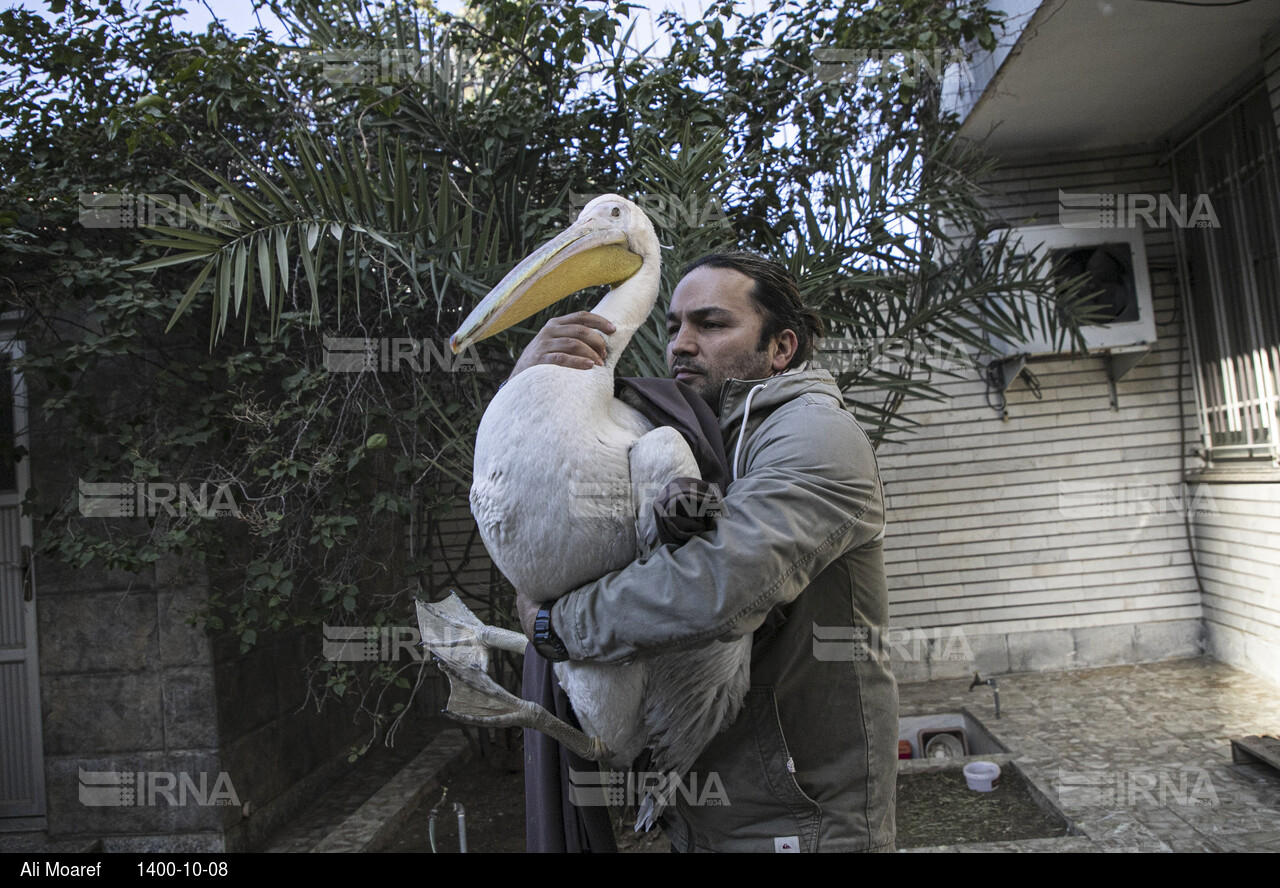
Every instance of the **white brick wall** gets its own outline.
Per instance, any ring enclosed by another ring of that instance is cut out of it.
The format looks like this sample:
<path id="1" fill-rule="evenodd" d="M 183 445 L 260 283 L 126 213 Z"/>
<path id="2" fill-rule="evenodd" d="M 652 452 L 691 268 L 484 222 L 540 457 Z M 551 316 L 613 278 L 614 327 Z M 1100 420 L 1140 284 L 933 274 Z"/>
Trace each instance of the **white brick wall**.
<path id="1" fill-rule="evenodd" d="M 1198 562 L 1205 594 L 1203 606 L 1210 652 L 1217 658 L 1259 674 L 1280 679 L 1280 484 L 1206 484 L 1205 508 L 1195 517 L 1194 526 Z"/>
<path id="2" fill-rule="evenodd" d="M 945 402 L 908 402 L 903 413 L 922 425 L 914 434 L 881 448 L 879 456 L 890 507 L 886 551 L 893 625 L 923 630 L 958 626 L 975 638 L 973 668 L 995 671 L 1055 668 L 1198 654 L 1203 610 L 1192 567 L 1182 507 L 1192 499 L 1183 492 L 1179 422 L 1186 423 L 1186 448 L 1197 443 L 1189 377 L 1180 372 L 1181 327 L 1171 232 L 1154 229 L 1146 237 L 1159 339 L 1151 353 L 1117 384 L 1119 411 L 1111 409 L 1105 358 L 1035 359 L 1028 364 L 1042 386 L 1039 401 L 1021 379 L 1006 392 L 1008 421 L 986 404 L 984 383 L 976 378 L 944 383 Z M 1056 223 L 1059 191 L 1161 193 L 1171 188 L 1167 169 L 1153 153 L 1130 153 L 1004 171 L 993 185 L 992 216 L 1012 225 Z M 958 673 L 960 664 L 898 660 L 894 668 L 904 680 Z M 1111 503 L 1082 491 L 1108 485 Z"/>
<path id="3" fill-rule="evenodd" d="M 1214 506 L 1197 515 L 1194 524 L 1197 557 L 1204 589 L 1203 603 L 1208 651 L 1220 660 L 1280 681 L 1280 483 L 1206 484 L 1205 489 Z M 1267 36 L 1262 45 L 1265 73 L 1276 123 L 1280 128 L 1280 30 Z"/>

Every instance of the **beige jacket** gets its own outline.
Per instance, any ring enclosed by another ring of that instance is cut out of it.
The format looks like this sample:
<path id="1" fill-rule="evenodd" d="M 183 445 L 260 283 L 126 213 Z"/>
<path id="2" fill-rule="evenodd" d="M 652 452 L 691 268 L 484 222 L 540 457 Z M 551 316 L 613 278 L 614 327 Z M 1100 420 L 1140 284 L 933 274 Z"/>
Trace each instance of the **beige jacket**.
<path id="1" fill-rule="evenodd" d="M 683 851 L 857 851 L 893 849 L 897 742 L 897 690 L 887 659 L 876 642 L 889 622 L 883 557 L 884 497 L 873 449 L 826 371 L 798 370 L 764 380 L 726 382 L 718 413 L 728 455 L 736 457 L 737 480 L 730 485 L 716 528 L 678 547 L 668 546 L 559 600 L 553 610 L 554 627 L 574 660 L 621 661 L 643 651 L 659 651 L 754 633 L 750 690 L 737 720 L 711 742 L 690 771 L 689 787 L 702 780 L 702 790 L 679 795 L 662 822 L 675 847 Z M 738 445 L 744 413 L 747 417 L 745 439 Z"/>

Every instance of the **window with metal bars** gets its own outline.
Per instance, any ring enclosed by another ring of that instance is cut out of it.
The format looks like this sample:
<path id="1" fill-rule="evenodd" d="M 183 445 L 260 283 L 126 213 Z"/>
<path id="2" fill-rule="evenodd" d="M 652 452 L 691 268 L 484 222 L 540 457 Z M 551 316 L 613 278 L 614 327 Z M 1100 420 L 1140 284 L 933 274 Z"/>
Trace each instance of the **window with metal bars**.
<path id="1" fill-rule="evenodd" d="M 16 455 L 14 446 L 13 399 L 10 357 L 8 353 L 0 352 L 0 491 L 13 491 L 17 489 L 16 476 Z"/>
<path id="2" fill-rule="evenodd" d="M 1260 84 L 1178 147 L 1172 158 L 1176 190 L 1192 197 L 1207 194 L 1220 226 L 1178 229 L 1193 371 L 1204 453 L 1210 464 L 1266 461 L 1280 467 L 1280 146 L 1267 90 Z"/>

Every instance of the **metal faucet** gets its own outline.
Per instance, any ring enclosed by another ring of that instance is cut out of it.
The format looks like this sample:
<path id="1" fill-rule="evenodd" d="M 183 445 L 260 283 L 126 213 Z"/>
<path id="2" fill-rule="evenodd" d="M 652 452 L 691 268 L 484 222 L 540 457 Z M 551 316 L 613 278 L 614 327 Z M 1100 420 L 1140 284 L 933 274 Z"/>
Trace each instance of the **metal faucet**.
<path id="1" fill-rule="evenodd" d="M 428 827 L 429 843 L 433 854 L 437 853 L 436 838 L 436 821 L 441 809 L 446 803 L 449 788 L 445 787 L 441 799 L 429 812 Z M 468 853 L 466 833 L 465 812 L 463 805 L 455 802 L 452 806 L 453 812 L 457 815 L 459 835 L 460 853 Z"/>
<path id="2" fill-rule="evenodd" d="M 975 670 L 973 680 L 969 688 L 970 693 L 976 687 L 982 685 L 988 685 L 992 688 L 994 696 L 995 712 L 995 717 L 1000 719 L 1000 703 L 997 683 L 994 678 L 989 678 L 984 680 L 980 678 L 979 673 Z"/>

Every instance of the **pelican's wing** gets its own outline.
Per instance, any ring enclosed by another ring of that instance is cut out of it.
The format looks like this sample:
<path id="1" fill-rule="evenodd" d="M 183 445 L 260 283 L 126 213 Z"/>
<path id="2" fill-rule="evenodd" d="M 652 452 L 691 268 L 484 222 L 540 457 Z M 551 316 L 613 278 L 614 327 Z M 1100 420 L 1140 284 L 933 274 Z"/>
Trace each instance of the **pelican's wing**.
<path id="1" fill-rule="evenodd" d="M 727 642 L 714 642 L 702 647 L 682 650 L 647 658 L 648 681 L 645 689 L 643 723 L 654 772 L 670 776 L 664 785 L 668 791 L 648 794 L 641 807 L 636 829 L 651 828 L 698 756 L 713 737 L 737 716 L 749 686 L 751 639 L 749 635 Z M 637 535 L 642 555 L 647 555 L 658 543 L 658 528 L 652 503 L 668 482 L 677 477 L 701 477 L 700 469 L 685 439 L 675 428 L 660 427 L 642 436 L 630 450 L 629 460 L 637 510 Z"/>
<path id="2" fill-rule="evenodd" d="M 667 776 L 661 792 L 648 794 L 640 808 L 636 829 L 649 829 L 678 792 L 698 756 L 714 736 L 734 721 L 740 710 L 750 684 L 751 634 L 724 642 L 716 641 L 702 647 L 681 650 L 653 657 L 649 662 L 649 682 L 644 719 L 649 735 L 653 772 Z M 693 779 L 706 780 L 708 775 L 702 774 Z"/>
<path id="3" fill-rule="evenodd" d="M 646 556 L 658 545 L 658 528 L 653 506 L 654 499 L 670 481 L 678 477 L 701 477 L 700 469 L 686 440 L 675 428 L 661 427 L 652 430 L 637 440 L 629 452 L 630 471 L 636 509 L 636 531 L 640 558 Z"/>

